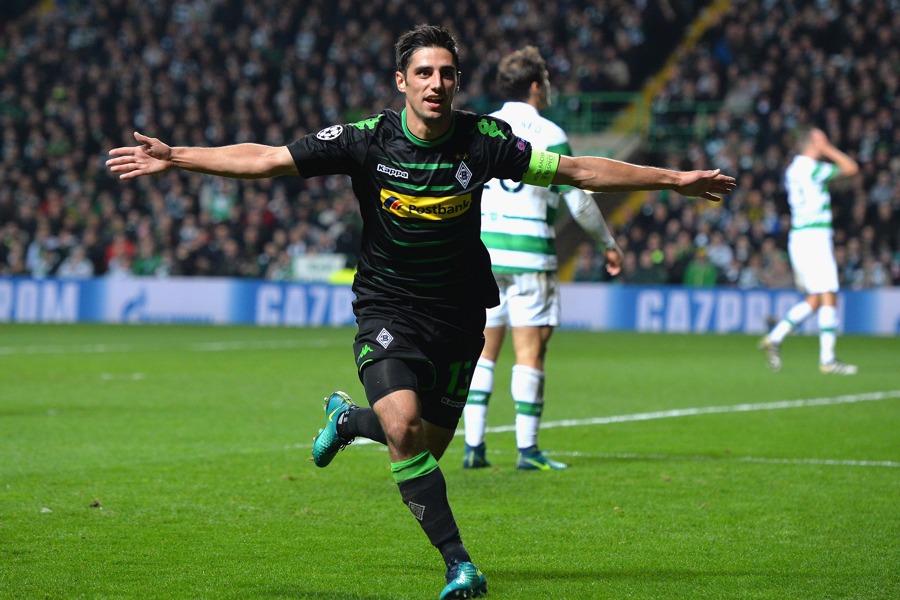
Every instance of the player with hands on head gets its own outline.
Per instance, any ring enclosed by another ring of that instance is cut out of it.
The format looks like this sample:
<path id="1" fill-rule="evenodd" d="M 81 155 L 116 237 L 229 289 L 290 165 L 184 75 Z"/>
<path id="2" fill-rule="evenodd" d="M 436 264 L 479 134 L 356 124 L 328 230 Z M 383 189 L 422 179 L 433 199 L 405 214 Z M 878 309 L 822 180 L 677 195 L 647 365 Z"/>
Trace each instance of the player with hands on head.
<path id="1" fill-rule="evenodd" d="M 615 276 L 621 269 L 623 254 L 611 234 L 594 197 L 578 188 L 545 187 L 494 179 L 486 184 L 482 200 L 482 240 L 490 252 L 493 272 L 500 291 L 500 304 L 487 310 L 485 345 L 475 369 L 464 413 L 465 449 L 463 468 L 471 469 L 488 467 L 485 439 L 488 409 L 494 386 L 494 370 L 509 326 L 515 355 L 510 388 L 516 411 L 515 425 L 517 450 L 516 466 L 521 470 L 559 470 L 567 467 L 564 463 L 549 458 L 538 446 L 538 432 L 544 404 L 544 365 L 548 344 L 553 331 L 560 323 L 560 298 L 554 228 L 563 198 L 573 218 L 603 250 L 608 274 Z M 545 61 L 536 47 L 527 46 L 504 57 L 497 67 L 498 90 L 507 101 L 492 116 L 509 123 L 515 134 L 529 140 L 533 148 L 571 155 L 572 151 L 565 131 L 539 113 L 550 105 L 551 86 Z"/>
<path id="2" fill-rule="evenodd" d="M 791 214 L 791 229 L 789 233 L 788 249 L 796 286 L 806 295 L 804 299 L 792 307 L 786 314 L 759 343 L 758 347 L 764 351 L 769 369 L 778 372 L 782 367 L 780 347 L 784 339 L 811 316 L 817 314 L 819 333 L 819 369 L 822 374 L 856 375 L 858 366 L 839 361 L 835 354 L 838 322 L 837 303 L 839 288 L 839 277 L 833 249 L 833 238 L 831 196 L 827 185 L 836 178 L 854 176 L 860 171 L 856 161 L 833 145 L 822 130 L 810 127 L 800 127 L 794 134 L 796 153 L 785 172 L 785 182 Z"/>
<path id="3" fill-rule="evenodd" d="M 353 308 L 358 328 L 352 350 L 369 407 L 358 407 L 343 392 L 334 392 L 325 402 L 326 423 L 313 444 L 313 461 L 322 468 L 358 435 L 387 444 L 393 477 L 403 501 L 446 563 L 446 582 L 439 598 L 471 598 L 487 593 L 486 581 L 464 546 L 448 500 L 445 480 L 438 463 L 453 437 L 466 401 L 471 376 L 484 343 L 485 310 L 499 303 L 499 293 L 491 271 L 490 257 L 480 238 L 480 202 L 484 184 L 494 177 L 537 185 L 566 185 L 599 192 L 667 189 L 712 200 L 734 189 L 736 180 L 717 171 L 679 171 L 635 165 L 599 157 L 570 157 L 534 148 L 500 119 L 453 109 L 453 101 L 459 85 L 459 51 L 455 38 L 442 26 L 421 25 L 401 35 L 396 45 L 395 85 L 406 101 L 401 112 L 388 109 L 358 122 L 331 126 L 282 146 L 247 143 L 211 148 L 172 146 L 136 132 L 139 145 L 112 149 L 107 165 L 123 179 L 161 173 L 171 168 L 235 178 L 256 178 L 296 175 L 306 178 L 338 174 L 350 176 L 363 220 L 362 245 L 353 286 Z"/>

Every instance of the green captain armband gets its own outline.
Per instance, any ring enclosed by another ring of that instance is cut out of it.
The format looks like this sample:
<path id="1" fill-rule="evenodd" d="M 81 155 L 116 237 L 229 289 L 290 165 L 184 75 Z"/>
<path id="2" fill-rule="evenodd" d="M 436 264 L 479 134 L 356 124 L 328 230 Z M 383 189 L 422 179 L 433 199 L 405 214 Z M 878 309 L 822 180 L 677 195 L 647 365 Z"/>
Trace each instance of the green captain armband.
<path id="1" fill-rule="evenodd" d="M 523 183 L 541 187 L 549 187 L 551 184 L 559 166 L 560 158 L 559 154 L 552 152 L 540 150 L 533 150 L 528 168 L 522 180 Z"/>

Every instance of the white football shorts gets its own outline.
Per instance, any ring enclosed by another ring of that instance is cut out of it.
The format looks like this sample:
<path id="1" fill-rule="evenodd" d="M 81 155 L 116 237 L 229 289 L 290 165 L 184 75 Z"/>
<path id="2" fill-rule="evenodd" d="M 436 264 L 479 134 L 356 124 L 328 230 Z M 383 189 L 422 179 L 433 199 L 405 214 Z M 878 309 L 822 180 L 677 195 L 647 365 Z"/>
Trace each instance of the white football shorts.
<path id="1" fill-rule="evenodd" d="M 838 273 L 833 251 L 833 231 L 828 228 L 813 228 L 809 229 L 792 230 L 789 234 L 788 248 L 796 286 L 801 291 L 807 294 L 815 294 L 839 291 L 839 282 Z"/>
<path id="2" fill-rule="evenodd" d="M 513 327 L 536 326 L 548 326 L 557 327 L 560 322 L 560 306 L 558 278 L 556 272 L 529 272 L 525 273 L 511 274 L 494 273 L 500 292 L 500 304 L 496 307 L 487 309 L 486 327 L 509 326 Z"/>

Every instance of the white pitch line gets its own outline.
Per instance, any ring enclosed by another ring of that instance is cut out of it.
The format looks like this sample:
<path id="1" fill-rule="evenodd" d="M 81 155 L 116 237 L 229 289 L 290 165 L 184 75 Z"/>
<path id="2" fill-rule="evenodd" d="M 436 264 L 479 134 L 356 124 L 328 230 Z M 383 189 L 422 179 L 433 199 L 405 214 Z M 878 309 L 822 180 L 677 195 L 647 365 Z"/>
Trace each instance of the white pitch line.
<path id="1" fill-rule="evenodd" d="M 764 464 L 840 466 L 861 467 L 877 467 L 900 468 L 900 462 L 889 461 L 827 459 L 811 459 L 807 458 L 799 459 L 774 458 L 741 456 L 715 456 L 650 454 L 628 453 L 612 453 L 608 454 L 596 453 L 553 451 L 547 453 L 555 456 L 627 460 L 689 461 L 693 462 L 704 461 L 714 462 L 719 461 L 729 461 Z M 489 454 L 513 454 L 500 451 L 489 451 Z"/>
<path id="2" fill-rule="evenodd" d="M 900 389 L 851 395 L 760 403 L 678 409 L 583 419 L 573 419 L 545 422 L 541 424 L 541 429 L 598 425 L 631 422 L 637 422 L 711 414 L 735 413 L 836 405 L 878 401 L 900 398 Z M 818 464 L 866 466 L 883 466 L 894 467 L 900 464 L 887 461 L 839 461 L 807 459 L 766 459 L 747 457 L 730 459 L 748 462 L 768 462 L 788 464 Z M 485 428 L 487 433 L 515 432 L 515 425 L 504 425 Z M 353 443 L 357 445 L 376 444 L 370 439 L 358 439 Z M 455 435 L 460 436 L 464 434 L 464 429 L 457 429 Z M 653 458 L 647 455 L 634 455 L 635 458 Z M 580 456 L 576 452 L 570 456 Z M 629 455 L 612 455 L 622 457 Z"/>
<path id="3" fill-rule="evenodd" d="M 625 453 L 589 453 L 577 451 L 548 451 L 549 456 L 558 457 L 585 458 L 642 461 L 673 461 L 696 462 L 738 462 L 756 464 L 765 464 L 815 466 L 874 467 L 889 468 L 900 468 L 900 462 L 890 461 L 826 459 L 802 458 L 798 459 L 740 456 L 721 456 L 677 455 Z M 352 445 L 376 445 L 378 450 L 386 453 L 387 448 L 369 439 L 357 439 Z M 514 456 L 514 452 L 492 449 L 487 451 L 491 457 L 504 456 Z M 293 444 L 285 447 L 291 449 L 310 450 L 313 444 Z"/>
<path id="4" fill-rule="evenodd" d="M 171 346 L 160 345 L 114 344 L 89 344 L 81 345 L 7 346 L 0 347 L 0 356 L 59 354 L 97 354 L 133 352 L 160 349 L 170 349 Z M 307 339 L 305 340 L 197 342 L 187 344 L 184 349 L 197 352 L 213 352 L 247 350 L 272 350 L 298 348 L 320 348 L 338 344 L 330 340 L 322 339 Z"/>
<path id="5" fill-rule="evenodd" d="M 330 340 L 320 339 L 314 339 L 310 340 L 293 340 L 248 342 L 244 341 L 222 342 L 201 342 L 189 344 L 188 349 L 200 352 L 212 352 L 257 349 L 283 349 L 308 347 L 315 348 L 327 347 L 336 344 Z"/>
<path id="6" fill-rule="evenodd" d="M 118 374 L 110 373 L 103 373 L 99 376 L 101 381 L 138 381 L 143 380 L 147 377 L 144 373 L 136 372 L 131 373 Z"/>
<path id="7" fill-rule="evenodd" d="M 52 354 L 81 354 L 112 353 L 134 351 L 139 348 L 129 344 L 90 344 L 88 345 L 69 346 L 61 345 L 31 346 L 14 346 L 0 347 L 0 355 L 10 356 L 19 355 Z"/>
<path id="8" fill-rule="evenodd" d="M 886 391 L 818 398 L 779 401 L 763 403 L 688 408 L 582 419 L 573 419 L 543 422 L 541 429 L 634 422 L 712 414 L 781 410 L 785 409 L 835 405 L 886 400 L 900 398 L 900 390 Z M 493 433 L 511 432 L 515 431 L 515 425 L 488 427 L 486 432 Z M 463 430 L 457 430 L 458 435 Z"/>

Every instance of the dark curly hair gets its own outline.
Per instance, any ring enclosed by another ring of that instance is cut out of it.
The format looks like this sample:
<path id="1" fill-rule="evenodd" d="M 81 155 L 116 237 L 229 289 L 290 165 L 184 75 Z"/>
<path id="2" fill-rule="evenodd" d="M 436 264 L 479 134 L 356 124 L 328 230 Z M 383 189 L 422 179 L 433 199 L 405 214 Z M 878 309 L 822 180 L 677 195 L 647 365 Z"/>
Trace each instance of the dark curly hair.
<path id="1" fill-rule="evenodd" d="M 440 47 L 448 50 L 452 55 L 454 66 L 459 71 L 459 54 L 458 43 L 452 34 L 445 27 L 422 24 L 401 35 L 395 46 L 396 66 L 398 71 L 405 74 L 414 52 L 422 48 Z"/>

